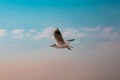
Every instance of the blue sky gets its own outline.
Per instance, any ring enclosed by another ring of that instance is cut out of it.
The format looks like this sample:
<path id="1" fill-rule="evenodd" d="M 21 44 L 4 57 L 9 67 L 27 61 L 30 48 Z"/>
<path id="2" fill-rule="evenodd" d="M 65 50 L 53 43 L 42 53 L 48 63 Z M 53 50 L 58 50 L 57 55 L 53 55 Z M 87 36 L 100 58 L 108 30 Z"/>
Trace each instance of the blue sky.
<path id="1" fill-rule="evenodd" d="M 120 31 L 120 1 L 118 0 L 0 0 L 0 60 L 1 60 L 0 64 L 4 67 L 3 63 L 8 64 L 6 65 L 11 66 L 7 63 L 14 63 L 12 66 L 15 66 L 15 64 L 20 62 L 20 66 L 24 63 L 24 59 L 26 64 L 29 62 L 33 62 L 30 65 L 35 64 L 32 68 L 34 72 L 34 68 L 36 66 L 38 65 L 49 66 L 50 63 L 54 65 L 56 68 L 56 65 L 61 65 L 62 62 L 59 64 L 54 64 L 54 61 L 58 62 L 61 61 L 66 62 L 66 58 L 71 61 L 76 62 L 76 66 L 82 65 L 83 67 L 86 66 L 91 66 L 92 70 L 94 71 L 93 67 L 99 70 L 95 70 L 95 74 L 91 75 L 93 78 L 97 71 L 101 73 L 96 73 L 99 75 L 103 74 L 107 75 L 108 71 L 112 72 L 113 69 L 117 70 L 119 65 L 118 64 L 120 53 L 119 55 L 120 49 L 119 51 L 120 43 L 120 35 L 119 37 Z M 70 44 L 75 47 L 70 52 L 66 49 L 59 49 L 51 48 L 50 45 L 54 43 L 55 43 L 55 41 L 53 35 L 52 36 L 54 27 L 58 27 L 61 31 L 65 39 L 75 38 L 75 41 Z M 90 72 L 85 71 L 85 76 L 89 75 Z M 100 71 L 101 70 L 105 70 L 109 70 L 105 72 L 100 72 Z M 42 59 L 42 63 L 46 63 L 48 65 L 40 64 Z M 106 66 L 111 66 L 110 68 L 106 69 Z M 79 70 L 84 70 L 80 68 L 78 68 L 78 72 L 79 74 Z M 96 64 L 101 66 L 103 63 L 102 67 L 97 66 L 96 68 Z M 34 64 L 34 62 L 34 60 L 39 63 Z M 25 65 L 25 69 L 29 66 Z M 62 65 L 64 69 L 66 69 L 64 65 Z M 115 72 L 113 72 L 117 74 L 119 73 Z M 104 64 L 109 63 L 108 65 Z M 68 63 L 64 63 L 62 64 L 66 64 Z M 70 63 L 67 64 L 70 65 Z M 5 71 L 4 69 L 3 72 Z M 23 72 L 26 73 L 28 72 Z M 105 75 L 101 76 L 102 77 Z"/>
<path id="2" fill-rule="evenodd" d="M 76 0 L 72 1 L 74 0 L 41 0 L 43 1 L 35 0 L 1 0 L 1 17 L 3 17 L 3 19 L 1 21 L 1 26 L 7 27 L 7 28 L 11 27 L 13 28 L 15 27 L 20 28 L 24 27 L 29 28 L 33 28 L 33 25 L 35 28 L 42 27 L 50 26 L 71 27 L 78 27 L 85 26 L 89 27 L 104 26 L 114 26 L 118 27 L 119 25 L 119 12 L 120 14 L 119 8 L 120 8 L 118 0 L 112 1 L 114 0 Z M 6 23 L 7 21 L 7 25 Z"/>

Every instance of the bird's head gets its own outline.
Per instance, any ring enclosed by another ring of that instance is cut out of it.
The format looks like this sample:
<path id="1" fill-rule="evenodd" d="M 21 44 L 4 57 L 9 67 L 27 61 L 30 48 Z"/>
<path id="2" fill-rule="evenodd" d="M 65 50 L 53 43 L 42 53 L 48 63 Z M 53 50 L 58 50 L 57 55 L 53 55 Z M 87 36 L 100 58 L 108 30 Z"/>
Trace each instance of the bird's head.
<path id="1" fill-rule="evenodd" d="M 54 30 L 54 34 L 57 34 L 61 35 L 61 33 L 58 28 L 55 28 Z"/>
<path id="2" fill-rule="evenodd" d="M 51 45 L 49 46 L 51 47 L 55 47 L 57 45 L 55 44 Z"/>

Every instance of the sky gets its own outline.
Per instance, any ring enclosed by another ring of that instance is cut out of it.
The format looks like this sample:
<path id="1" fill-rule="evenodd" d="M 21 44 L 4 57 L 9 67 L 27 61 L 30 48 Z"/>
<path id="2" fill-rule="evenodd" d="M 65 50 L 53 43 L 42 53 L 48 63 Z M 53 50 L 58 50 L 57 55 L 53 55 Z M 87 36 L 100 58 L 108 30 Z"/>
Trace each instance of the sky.
<path id="1" fill-rule="evenodd" d="M 120 1 L 118 0 L 0 0 L 0 79 L 3 80 L 119 80 L 120 68 L 120 63 L 119 65 L 120 57 L 120 35 L 119 37 L 120 31 Z M 76 40 L 69 44 L 74 47 L 71 51 L 65 49 L 59 49 L 51 48 L 50 45 L 56 43 L 53 34 L 53 29 L 57 27 L 59 28 L 65 40 L 74 38 Z"/>

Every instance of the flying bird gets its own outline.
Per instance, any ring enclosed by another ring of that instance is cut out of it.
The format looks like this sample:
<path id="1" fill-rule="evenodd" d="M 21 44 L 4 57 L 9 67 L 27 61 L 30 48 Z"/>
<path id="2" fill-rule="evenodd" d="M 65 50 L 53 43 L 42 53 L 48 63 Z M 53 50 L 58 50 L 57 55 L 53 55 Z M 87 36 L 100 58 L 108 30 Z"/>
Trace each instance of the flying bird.
<path id="1" fill-rule="evenodd" d="M 53 34 L 55 39 L 57 43 L 58 44 L 54 44 L 50 46 L 52 47 L 59 48 L 66 48 L 70 50 L 72 49 L 70 48 L 74 48 L 68 44 L 76 39 L 72 39 L 64 41 L 64 40 L 60 31 L 58 28 L 55 28 Z"/>

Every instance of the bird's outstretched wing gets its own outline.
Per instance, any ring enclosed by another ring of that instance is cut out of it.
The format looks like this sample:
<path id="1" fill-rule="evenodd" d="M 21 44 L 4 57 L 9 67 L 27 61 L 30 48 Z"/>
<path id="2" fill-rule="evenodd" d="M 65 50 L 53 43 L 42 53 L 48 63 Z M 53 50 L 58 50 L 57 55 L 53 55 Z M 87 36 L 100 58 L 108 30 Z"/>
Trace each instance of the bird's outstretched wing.
<path id="1" fill-rule="evenodd" d="M 65 43 L 65 42 L 59 29 L 57 28 L 55 29 L 54 30 L 54 34 L 53 32 L 54 36 L 54 37 L 59 45 L 64 45 Z"/>
<path id="2" fill-rule="evenodd" d="M 76 40 L 74 39 L 68 39 L 70 40 L 66 40 L 69 42 Z"/>
<path id="3" fill-rule="evenodd" d="M 67 45 L 68 44 L 76 39 L 68 39 L 70 40 L 66 40 Z"/>

